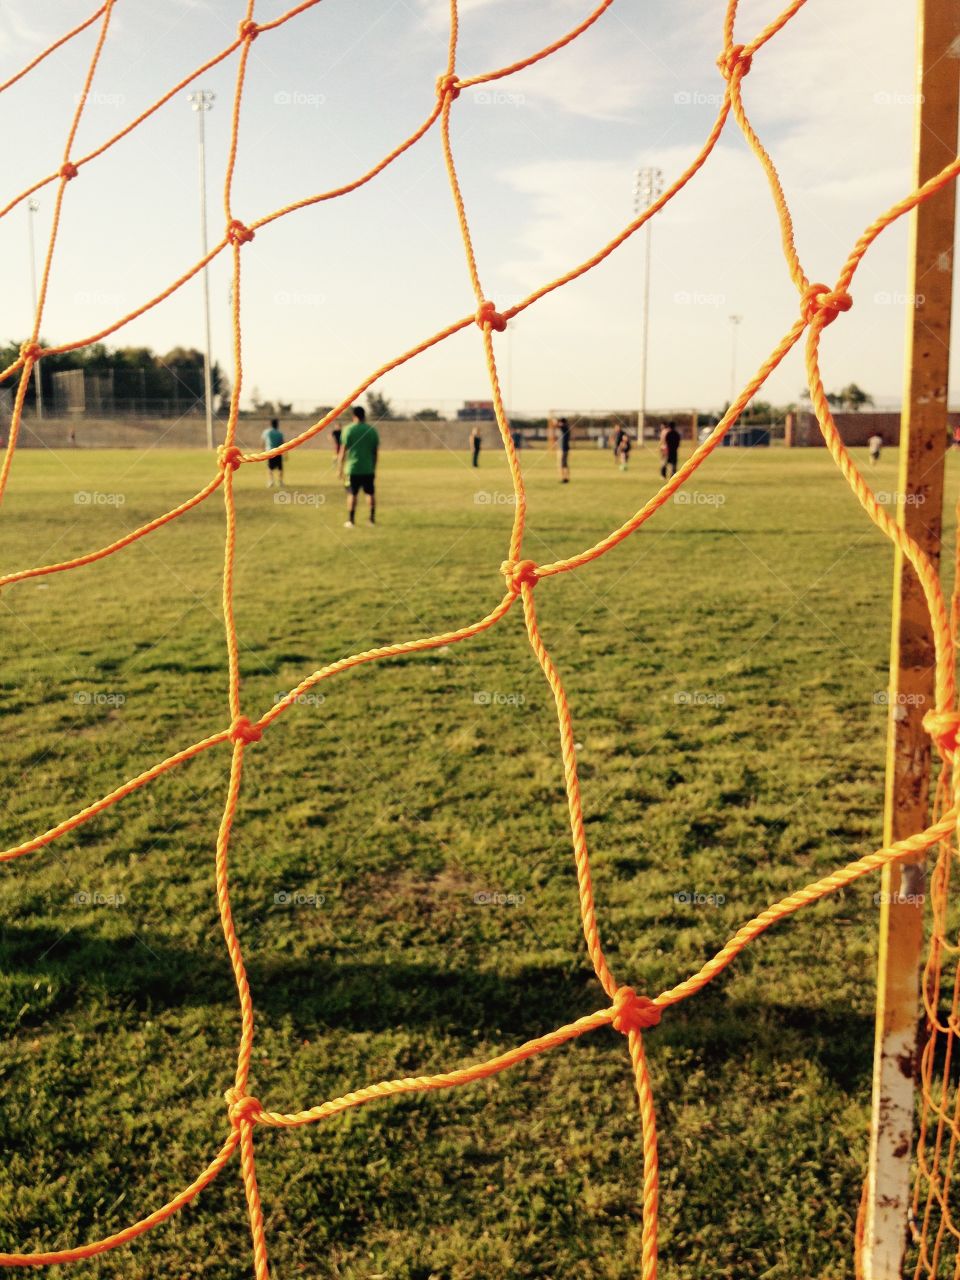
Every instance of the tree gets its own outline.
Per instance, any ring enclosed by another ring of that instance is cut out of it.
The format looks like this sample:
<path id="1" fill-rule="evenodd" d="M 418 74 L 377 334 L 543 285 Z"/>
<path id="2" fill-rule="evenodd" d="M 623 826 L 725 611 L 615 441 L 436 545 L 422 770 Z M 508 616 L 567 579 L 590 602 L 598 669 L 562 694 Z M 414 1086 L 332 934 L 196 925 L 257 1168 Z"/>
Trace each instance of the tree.
<path id="1" fill-rule="evenodd" d="M 439 421 L 442 417 L 437 410 L 429 408 L 425 408 L 419 410 L 413 414 L 413 421 Z"/>
<path id="2" fill-rule="evenodd" d="M 374 421 L 379 421 L 392 418 L 393 416 L 391 403 L 380 393 L 372 390 L 367 393 L 367 405 L 369 414 Z"/>
<path id="3" fill-rule="evenodd" d="M 873 405 L 874 401 L 871 396 L 864 391 L 855 383 L 850 383 L 840 394 L 842 403 L 852 411 L 857 412 L 865 405 Z"/>

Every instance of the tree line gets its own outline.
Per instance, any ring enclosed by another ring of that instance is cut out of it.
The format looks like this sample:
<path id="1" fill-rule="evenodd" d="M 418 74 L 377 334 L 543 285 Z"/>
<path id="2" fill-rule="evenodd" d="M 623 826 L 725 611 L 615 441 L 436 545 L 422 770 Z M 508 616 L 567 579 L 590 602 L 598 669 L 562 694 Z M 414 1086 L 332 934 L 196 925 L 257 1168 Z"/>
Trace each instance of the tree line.
<path id="1" fill-rule="evenodd" d="M 81 350 L 46 355 L 39 362 L 42 392 L 45 403 L 53 404 L 55 392 L 54 374 L 70 370 L 82 370 L 93 376 L 109 376 L 113 401 L 133 409 L 138 403 L 180 401 L 185 407 L 194 400 L 202 401 L 204 396 L 203 353 L 194 348 L 178 346 L 161 355 L 146 347 L 127 347 L 112 349 L 99 342 Z M 229 397 L 229 385 L 218 363 L 214 362 L 211 369 L 212 389 L 215 401 Z M 0 348 L 0 367 L 5 368 L 18 359 L 21 343 L 11 341 Z M 34 379 L 30 379 L 27 390 L 26 405 L 33 408 L 35 397 Z"/>

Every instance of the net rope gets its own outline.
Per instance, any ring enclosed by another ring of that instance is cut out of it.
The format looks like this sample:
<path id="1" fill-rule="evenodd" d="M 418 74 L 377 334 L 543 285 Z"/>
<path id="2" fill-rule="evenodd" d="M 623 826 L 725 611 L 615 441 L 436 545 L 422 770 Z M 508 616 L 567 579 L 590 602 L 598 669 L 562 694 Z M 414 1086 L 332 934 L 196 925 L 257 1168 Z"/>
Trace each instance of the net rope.
<path id="1" fill-rule="evenodd" d="M 70 1248 L 0 1254 L 2 1267 L 72 1263 L 127 1244 L 180 1211 L 239 1156 L 257 1280 L 269 1276 L 264 1216 L 256 1177 L 255 1130 L 313 1124 L 355 1107 L 397 1095 L 447 1089 L 479 1081 L 606 1026 L 626 1037 L 641 1120 L 643 1165 L 640 1275 L 646 1280 L 657 1276 L 659 1199 L 656 1118 L 644 1036 L 671 1007 L 701 991 L 774 923 L 888 865 L 939 846 L 932 946 L 925 984 L 927 1012 L 937 1032 L 950 1046 L 960 1030 L 955 946 L 947 941 L 945 904 L 960 805 L 960 772 L 952 773 L 959 723 L 955 677 L 956 595 L 949 611 L 935 567 L 914 540 L 882 508 L 841 441 L 825 393 L 818 362 L 822 331 L 853 304 L 849 288 L 864 256 L 880 233 L 958 177 L 960 156 L 876 218 L 856 241 L 833 286 L 808 280 L 796 250 L 792 218 L 777 170 L 746 114 L 741 87 L 755 57 L 807 2 L 794 0 L 748 43 L 735 41 L 738 0 L 727 0 L 718 66 L 725 83 L 721 107 L 703 145 L 685 170 L 662 194 L 593 255 L 504 310 L 485 297 L 450 139 L 453 105 L 463 89 L 521 72 L 581 38 L 614 3 L 603 0 L 573 29 L 538 51 L 499 69 L 461 79 L 457 70 L 459 19 L 457 0 L 451 0 L 448 54 L 431 110 L 418 128 L 363 175 L 335 189 L 309 196 L 245 223 L 234 214 L 231 198 L 246 70 L 252 42 L 312 9 L 320 0 L 307 0 L 267 23 L 254 20 L 255 0 L 247 0 L 235 39 L 92 152 L 74 158 L 72 147 L 118 0 L 109 0 L 0 87 L 3 92 L 70 40 L 98 26 L 96 41 L 66 139 L 61 166 L 0 208 L 0 218 L 44 186 L 55 186 L 54 208 L 31 335 L 0 379 L 19 377 L 0 477 L 0 500 L 10 478 L 29 380 L 38 360 L 100 341 L 164 301 L 222 253 L 231 259 L 233 391 L 216 472 L 197 494 L 108 545 L 59 563 L 36 566 L 0 575 L 0 587 L 96 563 L 175 520 L 222 490 L 225 527 L 222 596 L 227 662 L 228 725 L 167 757 L 38 835 L 0 852 L 6 862 L 43 848 L 181 764 L 212 748 L 230 745 L 230 773 L 215 851 L 216 894 L 222 929 L 236 984 L 241 1020 L 234 1084 L 225 1092 L 227 1132 L 215 1156 L 190 1184 L 152 1212 L 109 1236 Z M 784 897 L 747 921 L 699 970 L 650 998 L 615 978 L 601 944 L 579 783 L 571 712 L 561 675 L 540 633 L 534 597 L 538 582 L 592 563 L 643 527 L 720 445 L 746 405 L 803 335 L 810 398 L 828 450 L 866 514 L 912 565 L 921 583 L 932 626 L 936 657 L 936 705 L 923 719 L 942 760 L 937 818 L 926 829 L 858 858 Z M 228 854 L 247 750 L 310 689 L 342 672 L 374 661 L 467 641 L 501 622 L 519 602 L 530 644 L 555 701 L 583 934 L 588 955 L 607 1002 L 595 1012 L 476 1064 L 438 1073 L 376 1082 L 296 1112 L 272 1110 L 248 1091 L 254 1039 L 254 1005 L 231 909 Z M 798 294 L 798 317 L 740 392 L 711 434 L 635 514 L 592 546 L 554 563 L 538 564 L 522 555 L 527 498 L 502 399 L 493 338 L 511 318 L 599 265 L 692 181 L 711 155 L 731 115 L 768 178 L 787 268 Z M 506 557 L 500 567 L 506 593 L 485 617 L 443 634 L 393 643 L 341 658 L 310 674 L 255 720 L 241 706 L 233 576 L 236 535 L 234 480 L 237 468 L 292 451 L 322 431 L 379 378 L 473 324 L 479 329 L 498 426 L 513 482 L 515 509 Z M 437 125 L 475 303 L 469 313 L 376 368 L 325 416 L 274 450 L 244 453 L 235 442 L 243 373 L 241 318 L 241 256 L 260 231 L 291 213 L 346 194 L 371 181 Z M 223 196 L 224 232 L 213 249 L 155 296 L 101 331 L 62 345 L 43 347 L 39 338 L 68 184 L 189 84 L 235 53 L 237 64 Z M 920 1275 L 934 1275 L 943 1235 L 960 1238 L 948 1210 L 949 1170 L 960 1131 L 960 1092 L 936 1102 L 932 1051 L 924 1053 L 922 1167 L 930 1193 L 922 1210 L 919 1178 L 915 1211 L 923 1214 L 923 1233 L 940 1209 L 934 1243 L 922 1242 Z M 945 1022 L 939 1014 L 940 958 L 948 952 L 954 963 L 953 1009 Z"/>

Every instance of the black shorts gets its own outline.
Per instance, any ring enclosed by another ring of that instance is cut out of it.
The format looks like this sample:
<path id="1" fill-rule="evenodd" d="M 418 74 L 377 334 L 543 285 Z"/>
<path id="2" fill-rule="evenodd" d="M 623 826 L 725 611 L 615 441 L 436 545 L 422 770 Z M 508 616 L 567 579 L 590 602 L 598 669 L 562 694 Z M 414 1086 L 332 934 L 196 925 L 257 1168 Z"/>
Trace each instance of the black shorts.
<path id="1" fill-rule="evenodd" d="M 375 489 L 375 478 L 373 473 L 368 474 L 351 474 L 348 478 L 350 491 L 353 495 L 357 495 L 361 490 L 366 494 L 373 496 Z"/>
<path id="2" fill-rule="evenodd" d="M 282 471 L 283 467 L 283 459 L 281 454 L 270 458 L 267 461 L 269 470 L 277 470 Z"/>

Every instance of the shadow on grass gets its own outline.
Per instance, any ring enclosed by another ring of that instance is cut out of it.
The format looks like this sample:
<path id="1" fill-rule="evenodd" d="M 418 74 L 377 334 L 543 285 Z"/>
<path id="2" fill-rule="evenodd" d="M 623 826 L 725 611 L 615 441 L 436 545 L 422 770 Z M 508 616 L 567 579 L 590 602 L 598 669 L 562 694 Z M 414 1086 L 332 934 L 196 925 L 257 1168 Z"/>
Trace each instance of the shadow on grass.
<path id="1" fill-rule="evenodd" d="M 506 974 L 471 966 L 440 968 L 435 963 L 361 958 L 360 953 L 323 954 L 296 959 L 248 957 L 248 974 L 261 1024 L 288 1020 L 299 1034 L 310 1035 L 320 1026 L 367 1034 L 415 1027 L 454 1037 L 480 1030 L 486 1038 L 512 1044 L 538 1036 L 607 1004 L 596 980 L 578 964 L 523 965 Z M 57 1016 L 96 1004 L 107 1010 L 157 1013 L 182 1007 L 219 1009 L 231 1016 L 238 1000 L 225 953 L 169 945 L 149 936 L 108 938 L 77 928 L 64 935 L 50 928 L 8 926 L 0 935 L 0 1015 L 5 1023 L 32 1026 L 55 1022 Z M 721 979 L 691 1000 L 666 1012 L 661 1025 L 647 1037 L 653 1057 L 659 1044 L 693 1054 L 705 1067 L 717 1069 L 736 1059 L 815 1062 L 839 1085 L 848 1086 L 868 1075 L 872 1054 L 872 1020 L 834 1001 L 812 1006 L 781 1001 L 739 1002 L 728 993 L 734 981 Z"/>

